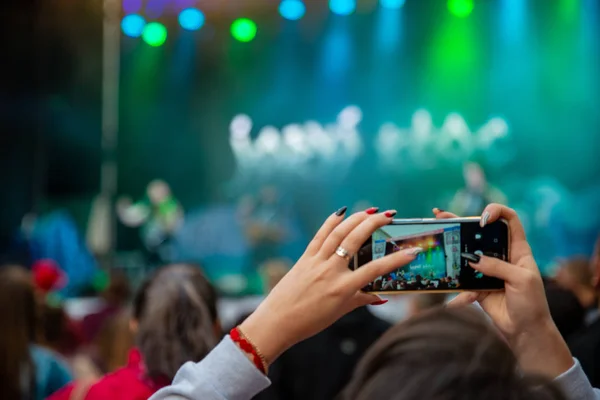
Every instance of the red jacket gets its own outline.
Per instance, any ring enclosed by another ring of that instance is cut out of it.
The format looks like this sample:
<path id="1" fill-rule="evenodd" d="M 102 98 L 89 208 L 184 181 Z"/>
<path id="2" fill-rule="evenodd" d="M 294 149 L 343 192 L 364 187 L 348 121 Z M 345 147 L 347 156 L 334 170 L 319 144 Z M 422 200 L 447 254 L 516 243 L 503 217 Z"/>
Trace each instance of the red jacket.
<path id="1" fill-rule="evenodd" d="M 144 371 L 144 366 L 141 354 L 138 349 L 132 349 L 129 354 L 127 366 L 123 367 L 112 373 L 105 376 L 87 388 L 87 394 L 84 384 L 73 383 L 68 385 L 52 395 L 47 400 L 129 400 L 145 400 L 152 396 L 155 392 L 171 383 L 166 380 L 159 382 L 153 381 L 146 377 Z"/>

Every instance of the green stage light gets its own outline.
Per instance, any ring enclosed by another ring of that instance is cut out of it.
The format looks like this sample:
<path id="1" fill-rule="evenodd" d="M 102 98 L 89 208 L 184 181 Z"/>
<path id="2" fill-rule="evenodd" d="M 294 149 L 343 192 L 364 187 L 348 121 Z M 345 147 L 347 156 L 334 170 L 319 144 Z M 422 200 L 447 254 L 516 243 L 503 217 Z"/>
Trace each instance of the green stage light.
<path id="1" fill-rule="evenodd" d="M 251 20 L 246 18 L 241 18 L 234 21 L 231 26 L 231 33 L 234 38 L 239 41 L 244 42 L 249 42 L 253 40 L 256 35 L 257 31 L 257 27 L 255 23 Z"/>
<path id="2" fill-rule="evenodd" d="M 468 16 L 472 13 L 474 6 L 474 0 L 448 0 L 448 8 L 451 13 L 458 17 L 464 18 Z"/>
<path id="3" fill-rule="evenodd" d="M 167 36 L 167 31 L 166 27 L 162 24 L 157 22 L 153 22 L 146 25 L 143 31 L 142 36 L 143 40 L 149 45 L 155 47 L 161 46 L 166 40 Z"/>

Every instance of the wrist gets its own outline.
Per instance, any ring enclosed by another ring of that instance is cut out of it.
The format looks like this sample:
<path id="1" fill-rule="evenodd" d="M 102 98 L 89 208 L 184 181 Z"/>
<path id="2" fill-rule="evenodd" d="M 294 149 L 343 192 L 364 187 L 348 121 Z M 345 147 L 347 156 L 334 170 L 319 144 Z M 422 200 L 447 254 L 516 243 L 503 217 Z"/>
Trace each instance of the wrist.
<path id="1" fill-rule="evenodd" d="M 520 366 L 523 372 L 540 375 L 553 379 L 570 369 L 574 363 L 572 356 L 564 340 L 552 320 L 550 319 L 536 325 L 536 329 L 531 331 L 523 332 L 518 335 L 510 341 L 511 347 L 517 358 Z"/>
<path id="2" fill-rule="evenodd" d="M 271 323 L 272 318 L 264 317 L 260 314 L 260 310 L 257 310 L 246 319 L 239 327 L 246 337 L 253 343 L 256 348 L 262 355 L 267 365 L 271 365 L 282 353 L 290 347 L 280 327 L 273 327 Z"/>

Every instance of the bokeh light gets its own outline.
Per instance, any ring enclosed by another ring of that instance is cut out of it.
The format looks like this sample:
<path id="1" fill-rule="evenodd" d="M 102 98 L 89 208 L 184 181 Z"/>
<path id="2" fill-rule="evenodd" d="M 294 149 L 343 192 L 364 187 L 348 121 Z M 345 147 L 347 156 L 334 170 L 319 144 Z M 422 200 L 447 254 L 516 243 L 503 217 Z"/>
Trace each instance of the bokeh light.
<path id="1" fill-rule="evenodd" d="M 382 7 L 390 9 L 396 9 L 400 8 L 404 5 L 406 0 L 380 0 L 380 3 Z"/>
<path id="2" fill-rule="evenodd" d="M 239 41 L 244 42 L 248 42 L 252 41 L 255 37 L 257 32 L 257 27 L 254 21 L 246 18 L 241 18 L 234 21 L 231 26 L 231 33 L 234 38 Z"/>
<path id="3" fill-rule="evenodd" d="M 448 0 L 448 8 L 451 13 L 456 16 L 463 18 L 468 16 L 472 13 L 474 6 L 474 0 Z"/>
<path id="4" fill-rule="evenodd" d="M 122 5 L 123 9 L 126 14 L 130 14 L 137 13 L 141 10 L 142 6 L 142 0 L 123 0 Z"/>
<path id="5" fill-rule="evenodd" d="M 149 45 L 155 47 L 161 46 L 166 40 L 167 36 L 167 31 L 166 27 L 162 24 L 157 22 L 153 22 L 146 25 L 143 31 L 142 36 L 144 41 Z"/>
<path id="6" fill-rule="evenodd" d="M 350 15 L 355 11 L 356 7 L 356 0 L 329 0 L 329 5 L 332 12 L 339 15 Z"/>
<path id="7" fill-rule="evenodd" d="M 167 0 L 147 0 L 145 6 L 145 10 L 144 15 L 149 19 L 154 19 L 158 18 L 163 15 L 163 14 L 167 5 Z"/>
<path id="8" fill-rule="evenodd" d="M 203 13 L 199 10 L 195 8 L 187 8 L 182 11 L 179 15 L 178 19 L 180 24 L 184 29 L 192 31 L 200 29 L 204 25 L 205 17 Z"/>
<path id="9" fill-rule="evenodd" d="M 144 30 L 146 23 L 143 17 L 139 15 L 135 14 L 131 14 L 124 17 L 121 23 L 121 27 L 124 34 L 131 37 L 136 37 L 136 38 L 141 36 Z"/>
<path id="10" fill-rule="evenodd" d="M 291 20 L 297 20 L 301 19 L 304 15 L 306 10 L 304 3 L 300 0 L 282 0 L 279 6 L 279 11 L 282 16 L 286 19 Z"/>

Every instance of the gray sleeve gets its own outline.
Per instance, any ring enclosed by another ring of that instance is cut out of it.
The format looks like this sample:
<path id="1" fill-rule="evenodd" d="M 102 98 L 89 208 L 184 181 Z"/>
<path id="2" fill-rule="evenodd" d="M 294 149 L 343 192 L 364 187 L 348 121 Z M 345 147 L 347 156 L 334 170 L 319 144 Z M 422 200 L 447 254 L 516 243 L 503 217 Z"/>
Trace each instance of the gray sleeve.
<path id="1" fill-rule="evenodd" d="M 600 400 L 600 390 L 592 387 L 582 368 L 578 361 L 574 358 L 574 364 L 570 369 L 553 380 L 562 390 L 568 400 Z"/>
<path id="2" fill-rule="evenodd" d="M 249 400 L 270 385 L 269 379 L 256 368 L 252 363 L 232 341 L 228 335 L 199 363 L 188 362 L 179 369 L 171 385 L 159 390 L 149 400 L 160 400 L 165 399 L 178 400 Z"/>

